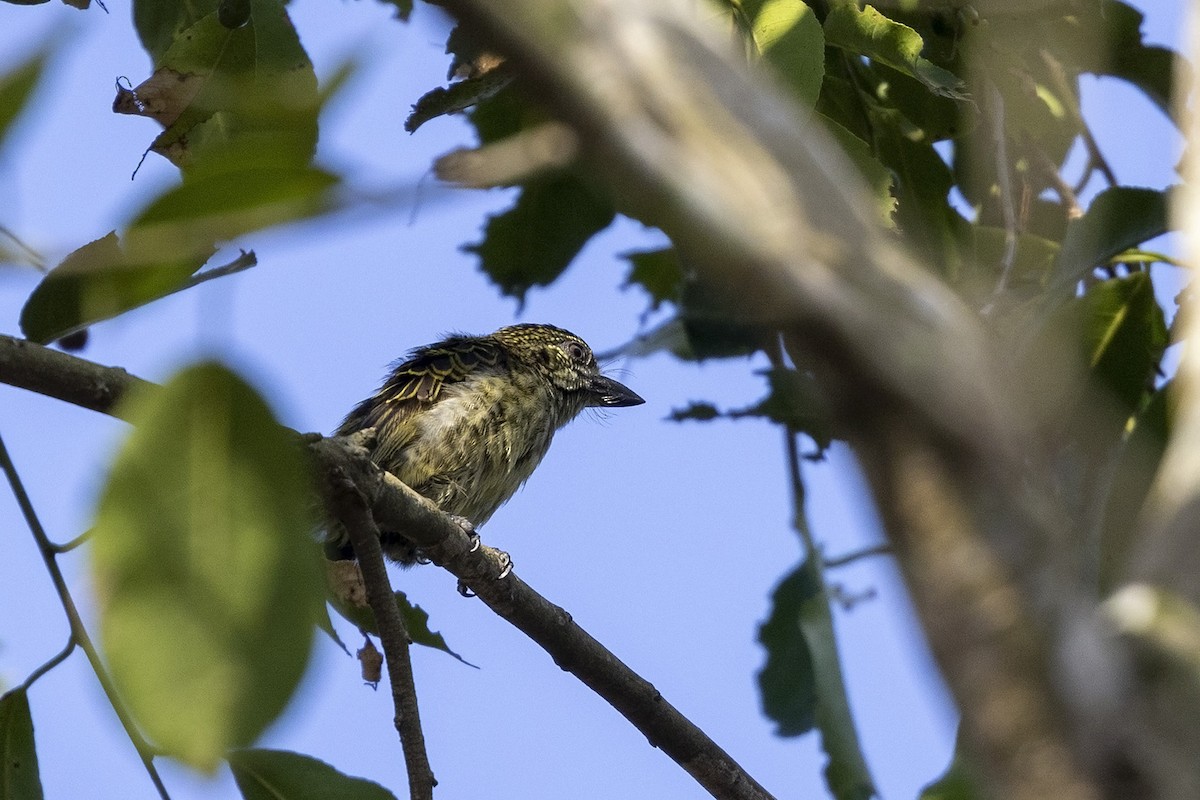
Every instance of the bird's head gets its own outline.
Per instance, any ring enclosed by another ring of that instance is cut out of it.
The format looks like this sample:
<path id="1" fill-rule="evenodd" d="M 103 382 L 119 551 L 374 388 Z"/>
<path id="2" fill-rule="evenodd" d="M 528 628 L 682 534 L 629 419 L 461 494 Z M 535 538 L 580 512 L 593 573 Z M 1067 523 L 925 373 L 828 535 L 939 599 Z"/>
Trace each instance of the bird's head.
<path id="1" fill-rule="evenodd" d="M 582 393 L 586 399 L 585 406 L 618 407 L 638 405 L 645 402 L 640 396 L 619 382 L 602 374 L 591 349 L 584 340 L 567 330 L 546 324 L 520 324 L 500 329 L 493 335 L 514 357 L 544 375 L 553 386 L 565 393 L 571 394 Z"/>

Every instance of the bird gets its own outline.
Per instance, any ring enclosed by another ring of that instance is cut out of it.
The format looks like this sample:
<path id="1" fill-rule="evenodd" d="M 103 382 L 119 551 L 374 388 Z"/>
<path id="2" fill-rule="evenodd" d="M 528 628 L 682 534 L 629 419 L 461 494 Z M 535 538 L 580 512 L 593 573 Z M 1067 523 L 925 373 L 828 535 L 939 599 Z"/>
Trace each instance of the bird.
<path id="1" fill-rule="evenodd" d="M 469 532 L 484 524 L 530 477 L 547 452 L 555 432 L 589 407 L 612 408 L 635 406 L 646 402 L 633 390 L 601 372 L 591 348 L 576 334 L 554 325 L 525 323 L 505 327 L 485 336 L 455 334 L 415 349 L 393 367 L 377 392 L 358 404 L 335 431 L 340 437 L 373 428 L 375 432 L 371 460 L 458 520 Z M 418 549 L 398 532 L 381 531 L 381 546 L 388 559 L 408 567 L 422 559 Z M 354 558 L 346 533 L 334 525 L 325 549 L 331 558 Z"/>

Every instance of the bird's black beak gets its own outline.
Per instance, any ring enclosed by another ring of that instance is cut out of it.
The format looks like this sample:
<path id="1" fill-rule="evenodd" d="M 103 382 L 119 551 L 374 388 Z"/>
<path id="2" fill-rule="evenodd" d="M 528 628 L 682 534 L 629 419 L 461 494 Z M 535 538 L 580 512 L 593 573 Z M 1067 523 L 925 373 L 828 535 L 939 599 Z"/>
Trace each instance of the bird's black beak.
<path id="1" fill-rule="evenodd" d="M 591 380 L 588 388 L 593 398 L 592 405 L 606 407 L 626 407 L 644 404 L 645 400 L 630 389 L 614 379 L 599 374 Z"/>

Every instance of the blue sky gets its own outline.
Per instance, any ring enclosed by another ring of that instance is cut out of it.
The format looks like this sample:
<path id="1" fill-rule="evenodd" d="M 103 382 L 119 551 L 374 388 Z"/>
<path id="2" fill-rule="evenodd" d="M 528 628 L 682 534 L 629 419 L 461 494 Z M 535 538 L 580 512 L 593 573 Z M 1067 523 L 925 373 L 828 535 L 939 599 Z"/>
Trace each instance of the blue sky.
<path id="1" fill-rule="evenodd" d="M 411 26 L 393 23 L 381 3 L 294 0 L 289 10 L 322 78 L 350 54 L 365 62 L 359 77 L 324 120 L 319 156 L 365 185 L 407 196 L 366 216 L 248 236 L 240 244 L 257 250 L 259 267 L 164 300 L 95 328 L 84 356 L 159 381 L 198 356 L 218 356 L 241 370 L 267 395 L 285 424 L 301 430 L 331 431 L 351 406 L 374 389 L 392 359 L 453 329 L 481 333 L 515 321 L 544 321 L 570 328 L 603 351 L 635 335 L 645 298 L 621 287 L 627 267 L 615 254 L 662 240 L 626 220 L 596 239 L 554 288 L 532 291 L 523 309 L 500 297 L 458 245 L 474 240 L 486 213 L 506 206 L 508 193 L 439 191 L 426 171 L 433 157 L 472 140 L 461 120 L 436 119 L 411 136 L 401 129 L 409 104 L 445 77 L 444 20 L 429 6 L 419 6 Z M 485 541 L 510 552 L 520 574 L 646 678 L 779 797 L 824 797 L 816 737 L 780 740 L 760 713 L 753 679 L 764 658 L 754 639 L 774 584 L 799 561 L 779 430 L 755 421 L 679 425 L 663 420 L 672 409 L 703 398 L 727 407 L 749 404 L 765 391 L 756 359 L 690 365 L 656 357 L 613 366 L 647 404 L 584 417 L 563 431 L 531 482 L 482 530 Z M 458 597 L 452 576 L 431 567 L 393 575 L 476 671 L 436 652 L 417 649 L 414 658 L 427 741 L 441 797 L 704 797 L 698 786 L 618 715 L 480 603 Z M 53 261 L 120 226 L 143 201 L 176 179 L 176 169 L 152 155 L 129 182 L 156 125 L 110 112 L 115 77 L 144 78 L 150 67 L 133 34 L 126 0 L 112 0 L 108 11 L 0 4 L 0 70 L 54 29 L 67 40 L 19 136 L 0 153 L 0 221 Z M 844 666 L 866 753 L 885 799 L 908 798 L 944 768 L 952 748 L 954 712 L 915 630 L 905 594 L 888 558 L 871 558 L 832 573 L 850 594 L 873 589 L 875 598 L 836 615 Z M 85 529 L 112 450 L 126 432 L 121 422 L 0 386 L 0 430 L 52 536 L 65 541 Z M 149 798 L 155 795 L 80 654 L 39 681 L 30 693 L 47 798 Z M 362 686 L 354 662 L 321 638 L 300 695 L 261 744 L 308 753 L 401 793 L 406 784 L 387 695 Z M 0 494 L 0 685 L 16 684 L 66 642 L 66 623 L 10 494 Z M 1163 116 L 1129 89 L 1089 80 L 1084 101 L 1095 132 L 1123 182 L 1161 187 L 1172 181 L 1178 147 Z M 812 526 L 832 556 L 878 541 L 877 523 L 847 452 L 835 446 L 827 463 L 807 468 Z M 18 311 L 39 277 L 31 270 L 0 269 L 0 331 L 16 334 Z M 208 779 L 168 765 L 163 772 L 175 800 L 235 796 L 227 773 Z M 1181 2 L 1143 2 L 1150 41 L 1179 44 Z M 61 559 L 77 596 L 88 601 L 86 554 Z"/>

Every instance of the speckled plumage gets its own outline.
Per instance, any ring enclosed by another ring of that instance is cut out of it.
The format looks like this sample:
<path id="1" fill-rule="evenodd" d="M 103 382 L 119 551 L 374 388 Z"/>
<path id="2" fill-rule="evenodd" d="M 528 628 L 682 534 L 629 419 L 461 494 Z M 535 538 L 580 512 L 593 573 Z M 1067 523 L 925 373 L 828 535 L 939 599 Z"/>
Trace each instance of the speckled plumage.
<path id="1" fill-rule="evenodd" d="M 454 336 L 416 350 L 394 369 L 378 391 L 351 411 L 338 429 L 338 436 L 373 427 L 376 431 L 375 462 L 446 511 L 481 526 L 528 479 L 549 448 L 554 433 L 588 406 L 618 407 L 640 404 L 643 400 L 625 386 L 601 374 L 588 344 L 567 330 L 548 325 L 524 324 L 506 327 L 486 336 Z M 382 534 L 385 553 L 394 560 L 409 565 L 417 559 L 413 547 L 396 533 Z M 332 535 L 347 556 L 343 536 Z"/>

